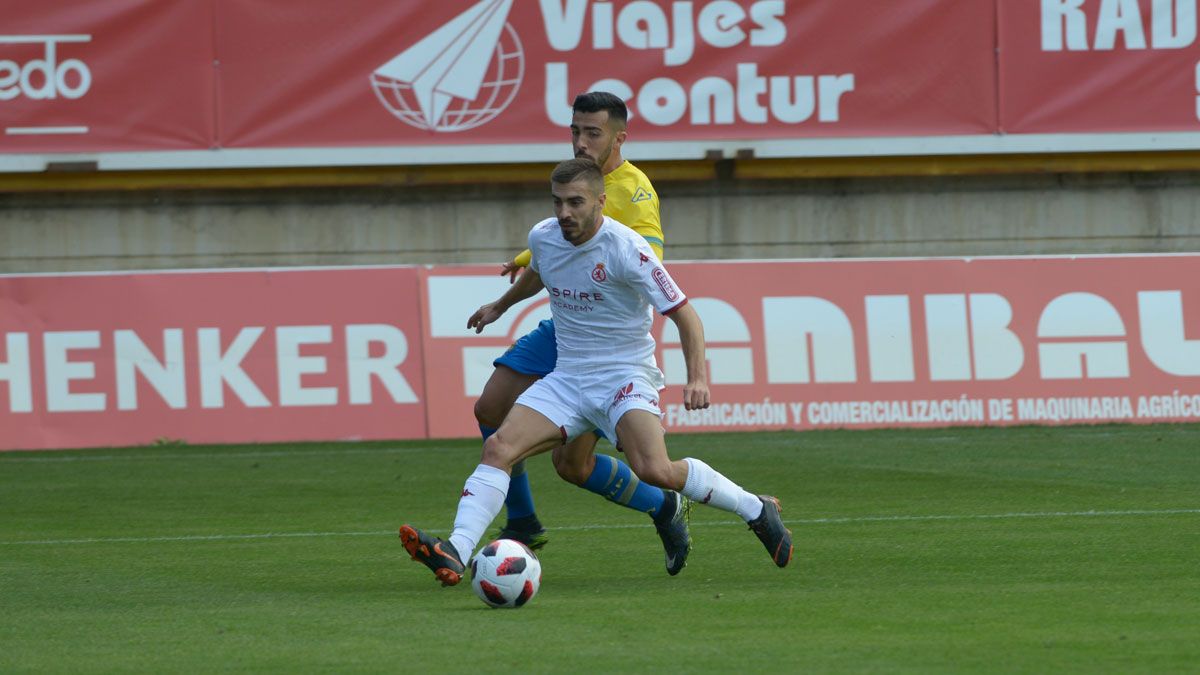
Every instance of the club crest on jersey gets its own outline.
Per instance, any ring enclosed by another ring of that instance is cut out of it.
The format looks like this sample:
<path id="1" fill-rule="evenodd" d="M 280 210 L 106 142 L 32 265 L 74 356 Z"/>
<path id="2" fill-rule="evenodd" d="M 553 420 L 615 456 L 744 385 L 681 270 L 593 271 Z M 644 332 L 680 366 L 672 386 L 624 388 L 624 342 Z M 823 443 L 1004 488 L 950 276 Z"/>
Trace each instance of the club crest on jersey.
<path id="1" fill-rule="evenodd" d="M 678 299 L 678 291 L 667 274 L 664 269 L 660 267 L 656 267 L 652 273 L 653 278 L 668 301 L 674 301 Z"/>
<path id="2" fill-rule="evenodd" d="M 631 198 L 631 203 L 635 203 L 652 199 L 652 195 L 645 189 L 639 186 Z"/>
<path id="3" fill-rule="evenodd" d="M 590 276 L 597 282 L 604 282 L 607 278 L 607 274 L 605 270 L 605 266 L 603 262 L 597 263 Z"/>

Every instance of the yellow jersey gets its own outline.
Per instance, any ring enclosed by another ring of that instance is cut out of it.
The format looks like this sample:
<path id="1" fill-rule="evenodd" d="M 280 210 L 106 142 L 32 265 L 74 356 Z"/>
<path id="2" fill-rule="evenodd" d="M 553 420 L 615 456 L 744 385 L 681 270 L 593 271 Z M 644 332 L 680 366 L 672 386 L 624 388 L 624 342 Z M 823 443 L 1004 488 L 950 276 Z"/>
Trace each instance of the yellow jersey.
<path id="1" fill-rule="evenodd" d="M 606 199 L 603 214 L 631 228 L 646 240 L 660 260 L 664 260 L 664 237 L 661 226 L 658 196 L 646 175 L 629 161 L 625 161 L 604 177 Z M 532 253 L 526 249 L 513 260 L 519 266 L 528 266 Z"/>

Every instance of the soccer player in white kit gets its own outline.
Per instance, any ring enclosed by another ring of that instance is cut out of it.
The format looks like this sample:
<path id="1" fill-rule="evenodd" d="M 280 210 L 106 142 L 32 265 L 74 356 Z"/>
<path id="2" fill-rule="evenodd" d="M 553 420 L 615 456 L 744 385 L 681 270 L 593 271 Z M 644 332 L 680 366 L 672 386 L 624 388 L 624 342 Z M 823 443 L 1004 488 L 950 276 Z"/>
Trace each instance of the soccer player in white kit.
<path id="1" fill-rule="evenodd" d="M 779 567 L 787 566 L 792 552 L 791 534 L 781 520 L 777 498 L 751 494 L 698 459 L 670 460 L 664 440 L 658 399 L 665 382 L 655 360 L 651 307 L 673 320 L 678 327 L 687 369 L 684 404 L 687 410 L 709 407 L 703 328 L 699 317 L 641 235 L 602 214 L 605 199 L 602 172 L 592 159 L 582 158 L 559 163 L 550 177 L 556 215 L 535 225 L 528 236 L 533 258 L 528 273 L 537 274 L 551 298 L 558 353 L 555 370 L 522 393 L 496 433 L 485 442 L 480 464 L 466 481 L 449 540 L 435 538 L 407 524 L 400 528 L 401 541 L 413 559 L 428 566 L 445 586 L 457 584 L 487 527 L 503 507 L 513 464 L 598 427 L 624 451 L 634 472 L 648 484 L 679 492 L 694 501 L 737 513 L 748 523 Z M 489 313 L 479 318 L 481 326 L 490 323 L 523 297 L 507 292 Z"/>

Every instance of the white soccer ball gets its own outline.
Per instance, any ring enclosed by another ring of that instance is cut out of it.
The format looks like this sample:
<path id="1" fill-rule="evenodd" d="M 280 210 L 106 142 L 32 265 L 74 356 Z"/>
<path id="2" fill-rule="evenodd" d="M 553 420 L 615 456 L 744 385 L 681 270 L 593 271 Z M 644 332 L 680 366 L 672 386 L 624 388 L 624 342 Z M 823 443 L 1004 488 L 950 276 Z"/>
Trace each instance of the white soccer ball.
<path id="1" fill-rule="evenodd" d="M 523 544 L 512 539 L 498 539 L 487 544 L 471 561 L 472 589 L 488 605 L 494 608 L 519 608 L 526 604 L 539 590 L 541 578 L 541 564 L 533 551 Z"/>

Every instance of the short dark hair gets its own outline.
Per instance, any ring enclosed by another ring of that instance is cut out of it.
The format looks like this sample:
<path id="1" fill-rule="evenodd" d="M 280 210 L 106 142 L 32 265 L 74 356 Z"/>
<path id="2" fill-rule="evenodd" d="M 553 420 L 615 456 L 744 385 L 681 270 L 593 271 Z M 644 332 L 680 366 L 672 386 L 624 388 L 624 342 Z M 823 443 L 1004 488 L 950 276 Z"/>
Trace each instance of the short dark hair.
<path id="1" fill-rule="evenodd" d="M 622 128 L 627 124 L 628 116 L 627 106 L 621 98 L 609 92 L 599 91 L 593 91 L 580 94 L 574 99 L 572 106 L 573 112 L 580 113 L 591 113 L 603 111 L 608 112 L 610 122 L 618 122 Z"/>
<path id="2" fill-rule="evenodd" d="M 603 174 L 598 164 L 589 157 L 581 157 L 560 162 L 554 169 L 551 176 L 552 182 L 562 185 L 566 185 L 581 180 L 585 181 L 597 196 L 604 192 L 604 183 Z"/>

